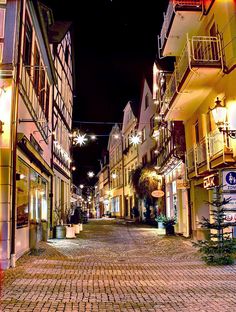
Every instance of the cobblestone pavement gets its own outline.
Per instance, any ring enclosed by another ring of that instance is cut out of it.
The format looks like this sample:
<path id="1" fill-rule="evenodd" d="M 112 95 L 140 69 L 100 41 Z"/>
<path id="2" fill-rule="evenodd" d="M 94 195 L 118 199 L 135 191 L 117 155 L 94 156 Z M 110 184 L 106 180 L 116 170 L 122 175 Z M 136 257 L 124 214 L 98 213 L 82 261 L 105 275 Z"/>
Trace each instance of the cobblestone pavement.
<path id="1" fill-rule="evenodd" d="M 185 312 L 200 311 L 221 312 L 236 311 L 236 266 L 212 267 L 206 266 L 200 259 L 190 240 L 179 237 L 173 237 L 157 236 L 155 228 L 141 225 L 128 225 L 120 220 L 94 220 L 85 225 L 83 230 L 76 239 L 51 240 L 47 243 L 39 243 L 37 253 L 24 255 L 17 263 L 16 268 L 5 271 L 1 311 L 51 311 L 96 311 L 100 312 L 111 311 L 148 311 Z"/>

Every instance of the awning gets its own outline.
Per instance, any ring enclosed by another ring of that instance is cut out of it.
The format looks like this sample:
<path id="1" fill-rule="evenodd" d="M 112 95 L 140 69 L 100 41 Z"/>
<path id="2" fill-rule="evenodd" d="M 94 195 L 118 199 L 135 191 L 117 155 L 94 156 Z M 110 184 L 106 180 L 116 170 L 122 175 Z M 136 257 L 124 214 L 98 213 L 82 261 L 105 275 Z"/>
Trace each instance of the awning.
<path id="1" fill-rule="evenodd" d="M 30 161 L 34 163 L 44 172 L 48 175 L 54 175 L 53 171 L 47 163 L 39 153 L 34 147 L 31 143 L 23 133 L 18 133 L 17 136 L 17 141 L 18 145 L 23 152 L 29 157 Z"/>

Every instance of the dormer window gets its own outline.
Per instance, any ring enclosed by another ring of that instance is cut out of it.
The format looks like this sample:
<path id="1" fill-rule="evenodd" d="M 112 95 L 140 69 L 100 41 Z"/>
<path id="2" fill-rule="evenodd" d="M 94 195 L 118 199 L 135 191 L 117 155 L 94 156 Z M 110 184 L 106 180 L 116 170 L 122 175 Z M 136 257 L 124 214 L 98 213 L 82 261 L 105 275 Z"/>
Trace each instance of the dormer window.
<path id="1" fill-rule="evenodd" d="M 147 109 L 149 105 L 149 97 L 147 93 L 145 96 L 145 109 Z"/>

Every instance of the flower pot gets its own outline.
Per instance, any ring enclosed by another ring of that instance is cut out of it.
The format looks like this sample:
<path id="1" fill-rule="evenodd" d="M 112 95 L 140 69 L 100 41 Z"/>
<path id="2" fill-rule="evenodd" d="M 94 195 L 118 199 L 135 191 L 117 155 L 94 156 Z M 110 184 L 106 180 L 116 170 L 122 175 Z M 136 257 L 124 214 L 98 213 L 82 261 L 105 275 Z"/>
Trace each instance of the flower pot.
<path id="1" fill-rule="evenodd" d="M 172 225 L 168 225 L 165 227 L 166 231 L 166 235 L 174 235 L 175 233 L 174 226 Z"/>
<path id="2" fill-rule="evenodd" d="M 164 227 L 163 222 L 159 221 L 158 222 L 158 228 L 163 229 Z"/>
<path id="3" fill-rule="evenodd" d="M 66 230 L 65 226 L 61 225 L 57 225 L 56 228 L 56 238 L 61 239 L 65 238 L 66 236 Z"/>
<path id="4" fill-rule="evenodd" d="M 81 232 L 83 229 L 83 224 L 81 223 L 79 224 L 80 230 Z"/>

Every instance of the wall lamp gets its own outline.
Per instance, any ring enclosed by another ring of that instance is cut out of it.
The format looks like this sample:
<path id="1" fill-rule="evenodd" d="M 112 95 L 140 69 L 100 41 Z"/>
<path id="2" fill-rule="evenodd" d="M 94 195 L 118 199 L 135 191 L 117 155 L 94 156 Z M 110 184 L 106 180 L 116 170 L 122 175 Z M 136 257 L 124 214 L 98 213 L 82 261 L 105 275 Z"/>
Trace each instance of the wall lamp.
<path id="1" fill-rule="evenodd" d="M 220 132 L 224 133 L 222 134 L 227 134 L 230 138 L 235 139 L 236 139 L 236 129 L 229 129 L 226 121 L 227 113 L 227 108 L 218 97 L 217 97 L 214 108 L 212 109 L 211 110 L 214 120 Z"/>

